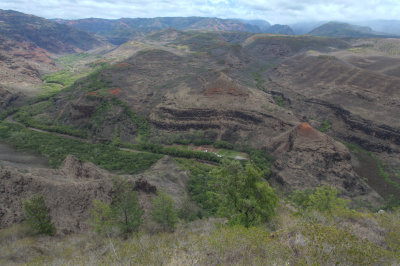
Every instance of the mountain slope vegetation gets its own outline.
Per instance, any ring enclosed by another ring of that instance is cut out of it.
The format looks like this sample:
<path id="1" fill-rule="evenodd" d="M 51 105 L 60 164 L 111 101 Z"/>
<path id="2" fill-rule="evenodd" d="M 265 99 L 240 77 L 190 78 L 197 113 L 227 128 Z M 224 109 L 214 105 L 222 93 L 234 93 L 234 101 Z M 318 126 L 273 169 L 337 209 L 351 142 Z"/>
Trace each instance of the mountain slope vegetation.
<path id="1" fill-rule="evenodd" d="M 30 89 L 16 91 L 10 81 L 0 88 L 0 248 L 0 263 L 57 264 L 189 264 L 394 264 L 399 263 L 400 125 L 396 116 L 399 112 L 400 44 L 397 39 L 380 38 L 368 29 L 336 24 L 321 27 L 320 36 L 292 36 L 289 28 L 281 25 L 272 26 L 261 21 L 246 22 L 213 18 L 173 18 L 60 21 L 56 22 L 4 10 L 7 23 L 0 35 L 7 71 L 0 73 L 18 85 Z M 55 236 L 41 236 L 29 231 L 23 206 L 30 199 L 39 199 L 47 223 L 55 225 Z M 30 67 L 17 68 L 18 62 L 29 62 Z M 102 36 L 109 41 L 100 41 L 93 33 Z M 264 33 L 276 29 L 275 34 Z M 22 74 L 15 79 L 13 73 Z"/>

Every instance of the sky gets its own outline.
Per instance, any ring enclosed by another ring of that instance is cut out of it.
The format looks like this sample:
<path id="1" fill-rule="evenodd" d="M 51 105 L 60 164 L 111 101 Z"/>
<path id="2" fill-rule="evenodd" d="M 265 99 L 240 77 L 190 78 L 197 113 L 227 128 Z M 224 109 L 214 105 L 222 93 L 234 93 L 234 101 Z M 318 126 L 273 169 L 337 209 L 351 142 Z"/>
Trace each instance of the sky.
<path id="1" fill-rule="evenodd" d="M 194 16 L 228 18 L 257 19 L 262 19 L 274 24 L 288 24 L 306 21 L 358 21 L 376 19 L 400 19 L 400 0 L 249 0 L 194 0 L 190 1 L 184 0 L 0 0 L 0 9 L 10 9 L 47 18 L 75 19 L 93 17 L 114 19 L 124 17 L 160 17 L 183 16 Z"/>

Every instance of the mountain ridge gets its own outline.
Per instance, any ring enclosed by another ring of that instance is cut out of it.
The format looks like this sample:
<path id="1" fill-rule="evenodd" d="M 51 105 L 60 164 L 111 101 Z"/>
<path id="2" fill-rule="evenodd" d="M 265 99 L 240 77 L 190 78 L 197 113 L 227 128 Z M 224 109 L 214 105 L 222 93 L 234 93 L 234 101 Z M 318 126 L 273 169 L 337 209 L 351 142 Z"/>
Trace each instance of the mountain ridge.
<path id="1" fill-rule="evenodd" d="M 173 28 L 177 30 L 193 30 L 216 31 L 234 31 L 241 32 L 262 33 L 285 34 L 293 35 L 292 29 L 286 25 L 270 25 L 267 21 L 259 20 L 224 19 L 212 17 L 157 17 L 155 18 L 128 18 L 112 19 L 90 18 L 75 20 L 53 19 L 53 21 L 93 33 L 106 38 L 111 43 L 118 45 L 131 39 L 144 36 L 146 34 L 156 31 L 163 30 L 169 28 Z"/>

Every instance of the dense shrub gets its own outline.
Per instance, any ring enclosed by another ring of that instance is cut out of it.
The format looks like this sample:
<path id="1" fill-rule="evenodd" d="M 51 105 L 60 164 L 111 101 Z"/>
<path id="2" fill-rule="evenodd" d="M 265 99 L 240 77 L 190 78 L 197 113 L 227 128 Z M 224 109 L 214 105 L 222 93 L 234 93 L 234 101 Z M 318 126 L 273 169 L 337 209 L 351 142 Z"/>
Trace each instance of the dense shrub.
<path id="1" fill-rule="evenodd" d="M 275 159 L 266 152 L 267 151 L 259 150 L 250 150 L 249 153 L 251 162 L 261 171 L 264 178 L 268 179 L 270 175 L 270 167 L 274 160 Z"/>
<path id="2" fill-rule="evenodd" d="M 263 222 L 267 222 L 275 212 L 275 208 L 278 202 L 278 198 L 274 191 L 266 181 L 262 181 L 262 173 L 252 165 L 248 164 L 243 168 L 239 161 L 224 161 L 222 166 L 214 170 L 213 174 L 217 177 L 216 182 L 218 189 L 215 198 L 219 203 L 219 207 L 218 211 L 221 215 L 226 216 L 231 224 L 240 224 L 246 227 L 257 225 Z"/>
<path id="3" fill-rule="evenodd" d="M 295 191 L 291 196 L 291 200 L 299 207 L 304 210 L 308 210 L 312 209 L 317 210 L 323 212 L 330 212 L 336 209 L 343 209 L 347 207 L 348 201 L 345 200 L 338 197 L 338 192 L 335 188 L 325 185 L 327 186 L 321 186 L 317 188 L 311 190 L 311 189 L 299 191 Z"/>
<path id="4" fill-rule="evenodd" d="M 32 230 L 40 234 L 54 235 L 56 231 L 54 224 L 52 223 L 48 208 L 47 207 L 43 195 L 34 195 L 29 199 L 23 200 L 23 206 L 26 222 L 30 226 Z"/>
<path id="5" fill-rule="evenodd" d="M 162 227 L 164 231 L 174 231 L 175 228 L 178 221 L 178 217 L 175 208 L 175 204 L 173 198 L 167 194 L 163 191 L 159 191 L 158 195 L 153 201 L 153 206 L 151 210 L 151 216 L 153 221 L 154 221 Z"/>
<path id="6" fill-rule="evenodd" d="M 226 141 L 215 141 L 213 145 L 215 148 L 224 149 L 232 149 L 233 147 L 234 146 L 230 143 Z"/>

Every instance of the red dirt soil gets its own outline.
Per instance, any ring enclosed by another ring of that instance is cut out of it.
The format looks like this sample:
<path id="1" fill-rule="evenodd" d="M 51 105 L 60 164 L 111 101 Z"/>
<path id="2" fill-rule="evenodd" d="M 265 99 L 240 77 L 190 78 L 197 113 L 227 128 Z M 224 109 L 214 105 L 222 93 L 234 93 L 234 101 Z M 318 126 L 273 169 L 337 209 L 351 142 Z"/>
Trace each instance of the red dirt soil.
<path id="1" fill-rule="evenodd" d="M 117 95 L 121 93 L 122 92 L 121 88 L 118 87 L 114 89 L 110 89 L 110 91 L 109 91 L 111 95 Z"/>
<path id="2" fill-rule="evenodd" d="M 318 135 L 316 130 L 311 127 L 311 125 L 305 122 L 304 122 L 300 124 L 297 129 L 298 135 L 299 137 L 310 138 L 316 138 Z"/>

